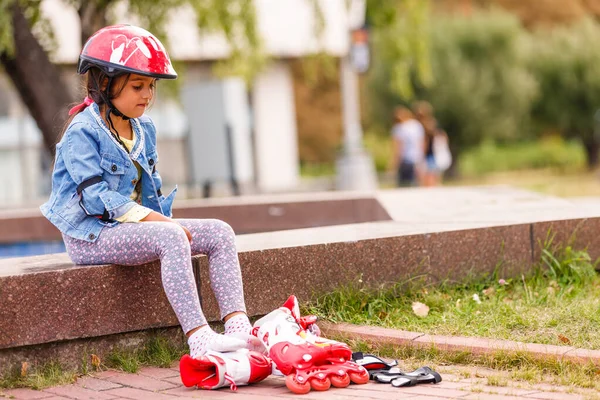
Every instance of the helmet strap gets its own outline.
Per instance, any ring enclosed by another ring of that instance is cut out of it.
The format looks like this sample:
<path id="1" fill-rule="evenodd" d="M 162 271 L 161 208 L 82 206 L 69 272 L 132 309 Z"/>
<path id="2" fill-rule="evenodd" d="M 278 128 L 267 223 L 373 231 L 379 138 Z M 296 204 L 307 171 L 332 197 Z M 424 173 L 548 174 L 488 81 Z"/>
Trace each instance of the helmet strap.
<path id="1" fill-rule="evenodd" d="M 112 135 L 119 143 L 124 149 L 128 154 L 130 152 L 122 140 L 117 130 L 114 125 L 110 114 L 113 110 L 113 108 L 111 108 L 107 107 L 106 109 L 105 116 L 110 126 L 110 131 Z"/>
<path id="2" fill-rule="evenodd" d="M 100 89 L 98 82 L 94 81 L 97 90 L 100 95 L 106 106 L 105 114 L 105 118 L 109 125 L 109 130 L 111 134 L 114 138 L 123 148 L 128 154 L 129 151 L 122 140 L 115 127 L 111 117 L 111 113 L 115 114 L 125 120 L 129 120 L 130 118 L 124 115 L 118 110 L 114 106 L 110 100 L 109 94 L 110 92 L 110 87 L 112 83 L 113 77 L 109 77 L 107 85 L 104 91 Z"/>
<path id="3" fill-rule="evenodd" d="M 114 106 L 110 99 L 110 88 L 114 77 L 112 76 L 110 77 L 109 77 L 106 89 L 105 103 L 106 103 L 108 107 L 114 115 L 123 119 L 123 120 L 127 120 L 131 119 L 131 118 L 125 115 Z"/>

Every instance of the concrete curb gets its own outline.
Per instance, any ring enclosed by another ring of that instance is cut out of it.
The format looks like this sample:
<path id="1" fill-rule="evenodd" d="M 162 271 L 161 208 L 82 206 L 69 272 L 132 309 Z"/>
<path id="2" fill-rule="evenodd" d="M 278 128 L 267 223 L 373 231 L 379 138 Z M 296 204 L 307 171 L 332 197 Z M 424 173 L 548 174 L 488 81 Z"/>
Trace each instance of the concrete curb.
<path id="1" fill-rule="evenodd" d="M 482 338 L 434 335 L 372 326 L 362 326 L 344 323 L 334 324 L 320 321 L 319 325 L 325 337 L 340 336 L 351 339 L 360 340 L 377 345 L 393 345 L 406 347 L 437 348 L 438 350 L 455 352 L 464 351 L 470 352 L 476 355 L 490 355 L 500 352 L 526 353 L 534 359 L 543 360 L 555 360 L 566 361 L 578 364 L 584 364 L 591 363 L 600 367 L 600 350 L 594 350 L 582 349 L 569 346 L 562 346 L 527 343 L 505 340 Z"/>

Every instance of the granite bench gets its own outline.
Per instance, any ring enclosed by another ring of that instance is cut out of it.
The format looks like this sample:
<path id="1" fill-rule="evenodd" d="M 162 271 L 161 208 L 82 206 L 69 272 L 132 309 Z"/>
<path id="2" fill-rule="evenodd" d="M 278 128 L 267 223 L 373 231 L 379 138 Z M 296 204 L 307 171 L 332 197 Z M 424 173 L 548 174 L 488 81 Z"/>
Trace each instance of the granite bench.
<path id="1" fill-rule="evenodd" d="M 384 191 L 370 196 L 379 206 L 373 214 L 380 219 L 375 221 L 239 235 L 237 239 L 248 311 L 251 316 L 262 315 L 277 307 L 292 293 L 305 300 L 351 282 L 377 287 L 422 275 L 432 282 L 450 279 L 459 281 L 467 275 L 492 273 L 499 265 L 504 276 L 515 276 L 527 270 L 540 255 L 540 245 L 552 231 L 556 242 L 566 243 L 573 235 L 577 247 L 588 247 L 593 258 L 600 255 L 599 237 L 600 215 L 595 204 L 582 207 L 567 201 L 504 188 L 470 189 Z M 151 329 L 169 329 L 176 333 L 178 323 L 164 295 L 160 282 L 160 264 L 156 262 L 136 267 L 112 265 L 88 266 L 73 265 L 65 254 L 50 255 L 0 260 L 0 370 L 25 360 L 57 357 L 63 360 L 81 360 L 83 353 L 93 351 L 97 353 L 126 339 L 133 343 Z M 216 321 L 220 316 L 210 288 L 206 258 L 199 256 L 192 259 L 204 310 L 209 320 Z M 364 196 L 342 201 L 366 201 Z"/>

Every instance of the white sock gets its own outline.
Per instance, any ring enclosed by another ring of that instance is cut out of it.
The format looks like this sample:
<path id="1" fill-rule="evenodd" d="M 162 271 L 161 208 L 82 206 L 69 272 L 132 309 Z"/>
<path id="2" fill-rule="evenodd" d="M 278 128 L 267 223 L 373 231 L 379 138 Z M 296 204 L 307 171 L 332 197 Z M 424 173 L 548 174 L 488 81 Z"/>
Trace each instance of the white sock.
<path id="1" fill-rule="evenodd" d="M 188 343 L 190 350 L 190 356 L 193 358 L 197 358 L 205 354 L 209 350 L 220 352 L 224 352 L 235 351 L 239 349 L 246 348 L 246 341 L 237 338 L 216 333 L 207 325 L 205 325 L 192 334 L 188 339 Z"/>
<path id="2" fill-rule="evenodd" d="M 266 349 L 259 339 L 251 333 L 253 328 L 246 314 L 239 314 L 232 317 L 225 322 L 225 335 L 245 341 L 247 349 L 263 353 Z"/>

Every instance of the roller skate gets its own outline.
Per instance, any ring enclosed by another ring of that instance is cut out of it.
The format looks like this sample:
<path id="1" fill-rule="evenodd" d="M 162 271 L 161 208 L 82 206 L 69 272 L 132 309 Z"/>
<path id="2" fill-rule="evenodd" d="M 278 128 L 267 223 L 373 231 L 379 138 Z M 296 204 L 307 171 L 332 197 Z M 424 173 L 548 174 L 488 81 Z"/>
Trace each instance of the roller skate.
<path id="1" fill-rule="evenodd" d="M 196 386 L 202 389 L 215 389 L 228 386 L 234 391 L 237 390 L 237 386 L 246 385 L 262 381 L 270 375 L 272 370 L 271 361 L 263 354 L 245 349 L 224 353 L 211 351 L 196 359 L 193 358 L 188 355 L 184 355 L 180 361 L 180 373 L 183 384 L 188 387 Z"/>
<path id="2" fill-rule="evenodd" d="M 364 368 L 351 360 L 352 351 L 346 344 L 339 342 L 319 337 L 303 329 L 298 305 L 296 298 L 292 295 L 283 306 L 255 322 L 253 332 L 263 343 L 267 349 L 268 355 L 281 373 L 286 376 L 286 386 L 293 392 L 299 394 L 306 394 L 312 389 L 320 391 L 328 390 L 331 386 L 338 387 L 346 387 L 352 382 L 359 384 L 367 383 L 369 379 L 369 374 Z"/>

